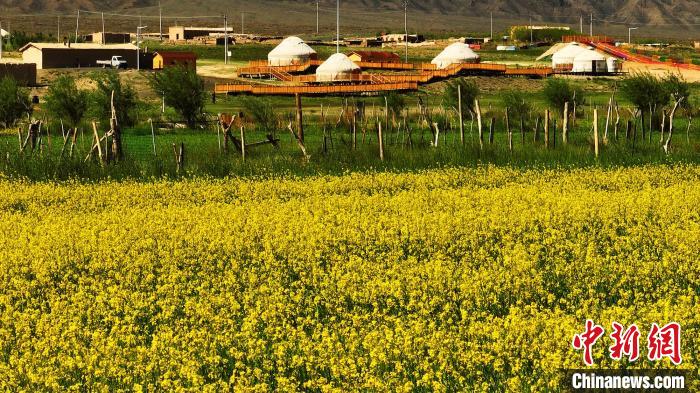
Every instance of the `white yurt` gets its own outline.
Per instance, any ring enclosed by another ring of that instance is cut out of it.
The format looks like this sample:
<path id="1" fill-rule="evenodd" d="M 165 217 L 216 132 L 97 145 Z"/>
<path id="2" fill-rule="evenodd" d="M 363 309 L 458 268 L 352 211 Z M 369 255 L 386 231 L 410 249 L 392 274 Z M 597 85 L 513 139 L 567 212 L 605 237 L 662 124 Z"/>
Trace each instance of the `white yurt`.
<path id="1" fill-rule="evenodd" d="M 361 68 L 354 63 L 349 57 L 341 53 L 336 53 L 331 56 L 316 69 L 316 81 L 321 82 L 346 81 L 352 80 L 353 78 L 361 73 Z"/>
<path id="2" fill-rule="evenodd" d="M 592 49 L 578 54 L 574 60 L 572 72 L 577 73 L 607 73 L 607 57 L 600 53 Z"/>
<path id="3" fill-rule="evenodd" d="M 608 57 L 607 60 L 607 71 L 610 73 L 616 73 L 620 71 L 620 64 L 618 59 L 614 57 Z"/>
<path id="4" fill-rule="evenodd" d="M 0 35 L 4 38 L 9 37 L 10 33 L 3 29 L 0 29 Z"/>
<path id="5" fill-rule="evenodd" d="M 580 54 L 587 51 L 589 49 L 587 47 L 574 42 L 567 45 L 552 55 L 552 68 L 556 70 L 559 69 L 568 69 L 572 68 L 574 63 L 574 59 Z"/>
<path id="6" fill-rule="evenodd" d="M 432 60 L 432 64 L 435 64 L 440 69 L 448 68 L 451 64 L 472 63 L 478 63 L 481 57 L 477 54 L 466 44 L 458 42 L 450 45 L 446 48 L 437 56 Z"/>
<path id="7" fill-rule="evenodd" d="M 298 37 L 290 36 L 285 39 L 268 54 L 268 64 L 271 66 L 288 66 L 288 65 L 304 63 L 317 57 L 316 51 Z"/>

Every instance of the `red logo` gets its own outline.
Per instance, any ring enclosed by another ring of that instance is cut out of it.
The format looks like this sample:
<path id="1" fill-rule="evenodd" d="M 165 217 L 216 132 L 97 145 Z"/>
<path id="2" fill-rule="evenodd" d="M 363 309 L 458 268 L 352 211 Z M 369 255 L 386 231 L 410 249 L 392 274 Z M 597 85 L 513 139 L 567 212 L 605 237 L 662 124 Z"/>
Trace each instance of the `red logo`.
<path id="1" fill-rule="evenodd" d="M 653 323 L 647 337 L 648 345 L 648 352 L 647 357 L 649 361 L 660 361 L 664 358 L 668 358 L 674 365 L 680 365 L 682 361 L 680 345 L 681 341 L 681 328 L 680 324 L 673 322 L 661 327 L 657 323 Z M 612 322 L 613 331 L 610 335 L 613 344 L 609 347 L 610 358 L 617 361 L 621 360 L 625 356 L 632 362 L 638 360 L 640 355 L 639 342 L 641 334 L 637 325 L 633 324 L 626 329 L 623 325 L 617 322 Z M 591 320 L 587 320 L 584 332 L 574 335 L 572 342 L 573 349 L 582 350 L 584 363 L 588 366 L 594 365 L 593 354 L 593 348 L 597 341 L 604 335 L 605 331 L 602 326 L 596 324 Z"/>
<path id="2" fill-rule="evenodd" d="M 678 323 L 670 323 L 661 328 L 654 322 L 648 336 L 648 359 L 651 361 L 659 361 L 667 356 L 675 365 L 679 365 L 682 361 L 680 349 L 680 342 L 681 328 Z"/>
<path id="3" fill-rule="evenodd" d="M 602 326 L 596 325 L 592 320 L 587 320 L 585 330 L 583 333 L 575 335 L 572 342 L 573 347 L 578 350 L 583 349 L 583 356 L 584 362 L 588 367 L 593 365 L 592 347 L 600 337 L 604 335 L 604 330 Z"/>

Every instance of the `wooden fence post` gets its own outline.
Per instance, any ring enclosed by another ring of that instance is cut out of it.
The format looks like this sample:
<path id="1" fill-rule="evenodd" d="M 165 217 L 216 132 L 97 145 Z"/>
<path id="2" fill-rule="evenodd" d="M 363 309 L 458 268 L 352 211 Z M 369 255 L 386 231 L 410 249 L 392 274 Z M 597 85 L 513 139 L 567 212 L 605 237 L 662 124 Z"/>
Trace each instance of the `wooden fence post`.
<path id="1" fill-rule="evenodd" d="M 567 144 L 568 142 L 568 134 L 569 112 L 569 104 L 567 101 L 564 106 L 564 114 L 563 123 L 562 136 L 562 140 L 563 144 Z"/>
<path id="2" fill-rule="evenodd" d="M 245 163 L 246 155 L 246 148 L 245 137 L 244 128 L 245 127 L 241 126 L 240 131 L 241 145 L 241 149 L 242 159 Z"/>
<path id="3" fill-rule="evenodd" d="M 384 152 L 383 139 L 382 128 L 382 124 L 380 121 L 378 124 L 378 132 L 379 148 L 380 160 L 384 162 Z"/>
<path id="4" fill-rule="evenodd" d="M 297 129 L 297 137 L 303 144 L 304 140 L 303 117 L 303 112 L 301 96 L 298 92 L 295 96 L 296 111 Z"/>
<path id="5" fill-rule="evenodd" d="M 463 113 L 462 106 L 462 100 L 461 85 L 458 84 L 458 102 L 459 108 L 458 112 L 459 116 L 459 121 L 460 137 L 461 143 L 463 146 L 465 142 L 464 127 Z"/>
<path id="6" fill-rule="evenodd" d="M 594 144 L 595 158 L 598 159 L 599 155 L 599 140 L 598 119 L 598 110 L 597 108 L 593 110 L 594 134 Z"/>
<path id="7" fill-rule="evenodd" d="M 509 150 L 512 154 L 513 150 L 513 138 L 512 131 L 510 127 L 509 116 L 509 108 L 506 108 L 505 113 L 505 121 L 506 129 L 508 136 L 508 142 Z"/>
<path id="8" fill-rule="evenodd" d="M 152 119 L 149 119 L 151 129 L 153 150 L 154 157 L 157 157 L 156 146 L 156 140 L 153 122 Z M 221 152 L 221 143 L 219 138 L 219 149 Z M 219 131 L 218 125 L 218 121 L 217 124 L 217 137 L 218 135 L 218 129 Z"/>
<path id="9" fill-rule="evenodd" d="M 549 148 L 550 137 L 549 132 L 550 111 L 548 108 L 545 112 L 544 127 L 544 140 L 545 148 Z"/>
<path id="10" fill-rule="evenodd" d="M 476 100 L 475 101 L 475 108 L 477 116 L 477 121 L 478 133 L 479 137 L 480 149 L 483 150 L 484 141 L 483 132 L 483 128 L 481 112 L 479 103 L 478 99 Z"/>
<path id="11" fill-rule="evenodd" d="M 493 116 L 490 121 L 489 138 L 489 144 L 493 144 L 494 142 L 495 123 L 495 119 Z"/>

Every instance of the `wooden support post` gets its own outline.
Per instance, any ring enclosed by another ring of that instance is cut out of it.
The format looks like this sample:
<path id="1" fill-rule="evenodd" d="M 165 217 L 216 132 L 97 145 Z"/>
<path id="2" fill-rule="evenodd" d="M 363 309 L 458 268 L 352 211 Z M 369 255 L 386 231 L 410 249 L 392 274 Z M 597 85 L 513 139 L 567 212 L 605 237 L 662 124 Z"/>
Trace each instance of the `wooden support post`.
<path id="1" fill-rule="evenodd" d="M 459 107 L 458 108 L 459 120 L 460 138 L 462 146 L 464 146 L 465 142 L 464 125 L 463 114 L 462 103 L 462 99 L 461 86 L 462 85 L 458 84 L 458 103 Z"/>
<path id="2" fill-rule="evenodd" d="M 670 154 L 671 145 L 672 141 L 673 133 L 673 120 L 676 112 L 678 108 L 681 104 L 684 99 L 685 98 L 681 98 L 681 99 L 675 102 L 674 106 L 669 115 L 669 130 L 668 137 L 663 147 L 666 154 Z"/>
<path id="3" fill-rule="evenodd" d="M 607 144 L 608 142 L 609 128 L 611 115 L 612 113 L 612 105 L 614 93 L 613 94 L 609 100 L 607 110 L 606 120 L 603 140 L 603 144 Z"/>
<path id="4" fill-rule="evenodd" d="M 242 125 L 240 129 L 241 147 L 241 151 L 242 159 L 245 163 L 246 155 L 246 148 L 245 135 L 244 128 Z"/>
<path id="5" fill-rule="evenodd" d="M 551 139 L 553 149 L 554 148 L 556 148 L 557 141 L 557 137 L 558 125 L 556 117 L 554 120 L 553 118 L 553 123 Z"/>
<path id="6" fill-rule="evenodd" d="M 384 150 L 383 139 L 382 128 L 382 124 L 380 121 L 378 124 L 378 134 L 379 148 L 380 160 L 384 162 Z"/>
<path id="7" fill-rule="evenodd" d="M 439 139 L 440 133 L 439 125 L 435 122 L 432 124 L 434 131 L 434 138 L 433 145 L 434 147 L 438 147 L 439 143 Z"/>
<path id="8" fill-rule="evenodd" d="M 292 127 L 292 122 L 289 122 L 288 127 L 287 127 L 290 132 L 292 136 L 296 141 L 306 160 L 308 161 L 310 157 L 307 153 L 305 146 L 303 142 L 294 131 Z"/>
<path id="9" fill-rule="evenodd" d="M 549 127 L 550 115 L 550 111 L 548 108 L 545 112 L 544 125 L 544 140 L 545 148 L 549 149 L 550 143 Z"/>
<path id="10" fill-rule="evenodd" d="M 296 111 L 297 129 L 297 134 L 298 140 L 304 143 L 304 139 L 303 118 L 303 112 L 301 96 L 300 94 L 295 94 Z"/>
<path id="11" fill-rule="evenodd" d="M 598 159 L 599 157 L 599 140 L 598 119 L 598 110 L 597 108 L 593 110 L 593 114 L 594 142 L 594 146 L 595 158 Z"/>
<path id="12" fill-rule="evenodd" d="M 565 146 L 568 142 L 568 134 L 569 112 L 569 104 L 567 101 L 564 106 L 564 112 L 562 134 L 562 141 Z"/>
<path id="13" fill-rule="evenodd" d="M 491 146 L 494 142 L 495 124 L 495 119 L 493 116 L 490 121 L 489 136 L 489 144 L 491 144 Z"/>
<path id="14" fill-rule="evenodd" d="M 632 121 L 633 120 L 629 119 L 627 120 L 627 124 L 625 136 L 627 141 L 629 141 L 631 137 Z"/>
<path id="15" fill-rule="evenodd" d="M 478 100 L 475 100 L 475 107 L 477 118 L 478 135 L 479 137 L 480 149 L 483 150 L 484 144 L 483 128 L 481 112 L 479 102 Z"/>
<path id="16" fill-rule="evenodd" d="M 357 145 L 357 127 L 356 129 L 357 112 L 356 107 L 353 112 L 352 129 L 352 149 L 356 151 Z"/>
<path id="17" fill-rule="evenodd" d="M 513 150 L 513 138 L 512 131 L 510 127 L 509 114 L 509 108 L 506 108 L 505 115 L 505 121 L 506 129 L 508 136 L 508 142 L 509 150 L 512 154 Z"/>
<path id="18" fill-rule="evenodd" d="M 95 121 L 93 121 L 92 124 L 94 140 L 94 144 L 96 145 L 100 162 L 102 163 L 104 158 L 103 157 L 100 138 L 97 129 L 97 125 Z"/>
<path id="19" fill-rule="evenodd" d="M 153 151 L 154 157 L 157 157 L 156 144 L 156 140 L 154 127 L 152 119 L 149 119 L 150 127 L 151 127 L 152 141 Z M 221 146 L 220 141 L 219 139 L 219 150 L 221 150 Z M 217 126 L 218 127 L 218 123 L 217 122 Z M 217 131 L 218 131 L 218 129 L 217 127 Z"/>

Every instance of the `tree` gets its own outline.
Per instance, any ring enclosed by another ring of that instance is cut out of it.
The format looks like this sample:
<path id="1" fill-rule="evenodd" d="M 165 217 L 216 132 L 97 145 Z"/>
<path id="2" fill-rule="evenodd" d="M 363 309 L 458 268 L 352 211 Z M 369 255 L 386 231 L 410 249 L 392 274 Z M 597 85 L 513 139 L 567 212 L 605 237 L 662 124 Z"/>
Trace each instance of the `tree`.
<path id="1" fill-rule="evenodd" d="M 386 103 L 390 112 L 394 118 L 401 115 L 401 114 L 406 107 L 406 102 L 403 95 L 392 91 L 385 95 Z"/>
<path id="2" fill-rule="evenodd" d="M 112 92 L 114 92 L 114 104 L 116 111 L 118 124 L 122 127 L 129 127 L 135 125 L 135 115 L 136 109 L 139 103 L 135 90 L 129 85 L 122 84 L 119 76 L 116 71 L 103 71 L 92 74 L 91 78 L 96 84 L 96 91 L 92 94 L 91 105 L 91 112 L 105 124 L 109 124 L 109 120 L 111 116 Z"/>
<path id="3" fill-rule="evenodd" d="M 689 110 L 691 108 L 690 99 L 691 92 L 689 83 L 680 74 L 668 72 L 662 79 L 662 83 L 664 84 L 664 88 L 674 102 L 680 102 L 679 106 L 685 110 Z"/>
<path id="4" fill-rule="evenodd" d="M 31 114 L 32 108 L 28 91 L 20 87 L 15 79 L 8 76 L 0 79 L 0 124 L 5 128 L 13 127 L 17 121 L 27 114 Z"/>
<path id="5" fill-rule="evenodd" d="M 87 111 L 89 99 L 89 94 L 85 91 L 77 89 L 74 77 L 64 75 L 57 78 L 49 88 L 45 98 L 47 111 L 56 118 L 66 121 L 70 127 L 77 128 L 84 117 Z"/>
<path id="6" fill-rule="evenodd" d="M 661 80 L 652 74 L 644 72 L 637 72 L 625 78 L 621 81 L 620 90 L 622 94 L 640 110 L 642 122 L 642 130 L 644 130 L 644 112 L 649 113 L 649 129 L 651 133 L 652 122 L 651 120 L 658 109 L 668 104 L 670 97 L 668 86 Z"/>
<path id="7" fill-rule="evenodd" d="M 547 79 L 543 92 L 545 98 L 550 107 L 559 113 L 563 113 L 564 107 L 568 101 L 571 105 L 575 101 L 579 103 L 584 103 L 584 94 L 582 89 L 574 86 L 567 80 L 558 78 Z"/>
<path id="8" fill-rule="evenodd" d="M 519 90 L 508 90 L 502 93 L 501 99 L 505 107 L 509 109 L 509 114 L 515 118 L 523 119 L 529 115 L 532 110 L 532 106 L 530 102 L 529 95 Z"/>
<path id="9" fill-rule="evenodd" d="M 243 97 L 241 103 L 244 109 L 249 113 L 259 126 L 266 131 L 270 131 L 275 129 L 277 125 L 277 117 L 274 111 L 274 106 L 269 100 L 256 97 Z"/>
<path id="10" fill-rule="evenodd" d="M 462 113 L 470 112 L 475 114 L 475 101 L 481 92 L 475 81 L 462 78 L 447 82 L 443 94 L 443 105 L 448 108 L 453 108 L 458 111 L 459 103 L 459 91 L 461 87 L 461 90 Z"/>
<path id="11" fill-rule="evenodd" d="M 167 67 L 166 69 L 153 74 L 149 81 L 152 88 L 159 96 L 163 95 L 167 106 L 174 108 L 177 113 L 184 118 L 189 127 L 194 128 L 196 124 L 203 116 L 206 94 L 203 80 L 197 75 L 195 70 L 184 66 Z"/>

